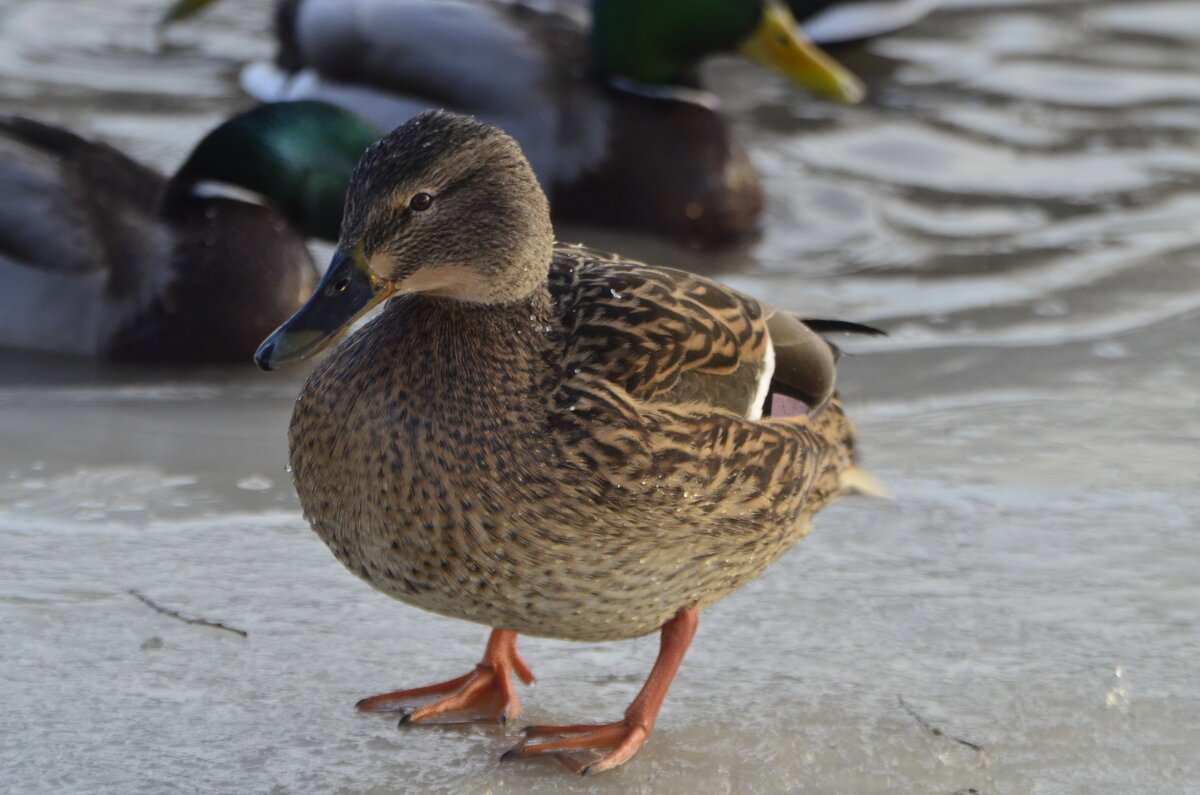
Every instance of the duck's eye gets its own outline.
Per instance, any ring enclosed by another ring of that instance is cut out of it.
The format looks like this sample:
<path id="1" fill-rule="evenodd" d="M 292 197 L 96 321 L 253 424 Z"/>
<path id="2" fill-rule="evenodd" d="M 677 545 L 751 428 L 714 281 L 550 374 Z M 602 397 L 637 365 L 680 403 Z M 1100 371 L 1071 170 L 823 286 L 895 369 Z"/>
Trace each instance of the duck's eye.
<path id="1" fill-rule="evenodd" d="M 426 210 L 433 204 L 433 196 L 425 192 L 419 192 L 410 198 L 409 207 L 413 210 L 418 212 Z"/>
<path id="2" fill-rule="evenodd" d="M 333 292 L 340 293 L 346 291 L 349 285 L 349 279 L 342 278 L 333 285 Z"/>

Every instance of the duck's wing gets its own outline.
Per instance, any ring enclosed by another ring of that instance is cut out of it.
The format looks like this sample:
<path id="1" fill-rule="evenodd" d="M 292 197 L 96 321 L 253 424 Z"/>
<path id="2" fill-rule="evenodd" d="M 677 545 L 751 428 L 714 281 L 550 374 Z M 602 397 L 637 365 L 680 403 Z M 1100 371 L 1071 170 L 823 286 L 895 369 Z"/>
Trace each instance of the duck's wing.
<path id="1" fill-rule="evenodd" d="M 21 117 L 0 117 L 0 346 L 92 355 L 99 353 L 110 326 L 120 318 L 120 305 L 146 286 L 145 268 L 166 271 L 165 263 L 171 251 L 168 231 L 153 217 L 166 179 L 105 144 L 86 139 L 65 130 Z"/>
<path id="2" fill-rule="evenodd" d="M 140 216 L 152 214 L 165 183 L 165 178 L 104 143 L 86 139 L 66 130 L 22 117 L 0 117 L 0 256 L 29 268 L 61 274 L 76 274 L 106 269 L 111 259 L 121 257 L 122 230 Z"/>
<path id="3" fill-rule="evenodd" d="M 554 150 L 557 128 L 557 104 L 553 92 L 564 68 L 552 54 L 551 43 L 572 36 L 582 59 L 587 51 L 584 28 L 566 16 L 515 4 L 454 0 L 284 0 L 278 18 L 279 55 L 275 65 L 253 64 L 243 73 L 242 83 L 250 94 L 263 101 L 317 99 L 345 107 L 387 132 L 430 107 L 468 113 L 513 133 L 532 160 Z"/>
<path id="4" fill-rule="evenodd" d="M 686 272 L 613 259 L 581 248 L 559 248 L 549 279 L 567 334 L 566 375 L 589 374 L 621 388 L 636 400 L 665 405 L 697 405 L 734 412 L 751 420 L 773 412 L 774 396 L 785 396 L 796 402 L 793 414 L 821 408 L 835 391 L 837 351 L 799 317 L 782 311 L 711 280 Z"/>
<path id="5" fill-rule="evenodd" d="M 279 65 L 291 73 L 308 68 L 331 80 L 362 85 L 457 107 L 493 110 L 529 104 L 531 89 L 547 76 L 543 37 L 552 36 L 556 28 L 584 30 L 563 16 L 513 4 L 464 0 L 285 0 L 278 17 Z"/>
<path id="6" fill-rule="evenodd" d="M 564 373 L 555 397 L 554 421 L 569 444 L 563 446 L 565 460 L 591 474 L 594 499 L 603 504 L 614 492 L 633 502 L 655 528 L 654 554 L 690 561 L 687 566 L 744 555 L 757 561 L 727 589 L 740 585 L 807 532 L 807 516 L 838 494 L 853 457 L 853 430 L 836 398 L 828 399 L 834 384 L 834 350 L 800 320 L 710 280 L 682 272 L 605 259 L 578 252 L 559 252 L 549 279 L 564 327 Z M 764 418 L 779 398 L 775 392 L 806 395 L 806 400 L 783 399 L 793 408 Z M 642 526 L 629 530 L 633 539 L 642 538 Z M 698 573 L 723 579 L 727 572 Z M 806 409 L 827 403 L 819 413 Z"/>

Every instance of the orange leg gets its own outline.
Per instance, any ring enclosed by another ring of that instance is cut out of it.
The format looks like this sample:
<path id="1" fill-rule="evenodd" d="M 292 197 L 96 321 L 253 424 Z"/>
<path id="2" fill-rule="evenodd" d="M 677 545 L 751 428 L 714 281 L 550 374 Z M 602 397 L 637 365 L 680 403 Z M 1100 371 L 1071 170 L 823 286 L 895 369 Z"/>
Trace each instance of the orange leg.
<path id="1" fill-rule="evenodd" d="M 504 754 L 502 760 L 552 754 L 571 771 L 583 774 L 597 773 L 618 766 L 632 757 L 645 741 L 651 731 L 666 694 L 697 628 L 699 611 L 693 607 L 681 611 L 662 628 L 659 654 L 652 670 L 642 689 L 626 711 L 624 719 L 608 724 L 586 724 L 566 726 L 531 726 L 524 730 L 525 736 L 518 745 Z"/>
<path id="2" fill-rule="evenodd" d="M 533 683 L 533 674 L 516 651 L 516 632 L 496 629 L 492 632 L 482 661 L 468 674 L 439 684 L 381 694 L 358 701 L 356 709 L 366 712 L 399 711 L 403 713 L 400 723 L 440 724 L 478 722 L 506 722 L 517 717 L 522 708 L 511 679 L 514 673 L 526 686 Z"/>

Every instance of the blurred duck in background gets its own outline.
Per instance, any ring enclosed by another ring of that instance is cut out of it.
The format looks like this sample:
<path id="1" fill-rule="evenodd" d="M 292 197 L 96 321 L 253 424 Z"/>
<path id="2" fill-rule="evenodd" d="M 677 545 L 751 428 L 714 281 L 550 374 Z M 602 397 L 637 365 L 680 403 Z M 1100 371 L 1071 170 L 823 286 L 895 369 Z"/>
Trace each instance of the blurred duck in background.
<path id="1" fill-rule="evenodd" d="M 470 114 L 512 133 L 527 153 L 560 221 L 615 227 L 671 237 L 697 245 L 722 245 L 754 230 L 764 200 L 756 173 L 717 109 L 716 97 L 701 88 L 697 70 L 704 57 L 735 51 L 780 72 L 817 95 L 854 103 L 864 96 L 863 84 L 805 38 L 787 6 L 776 0 L 592 0 L 590 25 L 578 3 L 552 3 L 547 7 L 478 0 L 282 0 L 278 15 L 279 53 L 275 64 L 252 64 L 243 75 L 247 91 L 260 100 L 319 99 L 350 109 L 387 131 L 431 106 Z M 213 0 L 185 0 L 168 11 L 166 22 L 187 16 Z"/>
<path id="2" fill-rule="evenodd" d="M 318 275 L 299 230 L 304 227 L 335 238 L 346 186 L 361 152 L 377 137 L 375 129 L 343 110 L 317 101 L 265 105 L 235 117 L 208 133 L 173 177 L 167 178 L 104 143 L 86 139 L 66 130 L 22 117 L 0 117 L 0 347 L 126 360 L 186 362 L 249 361 L 261 338 L 299 308 L 313 290 Z"/>

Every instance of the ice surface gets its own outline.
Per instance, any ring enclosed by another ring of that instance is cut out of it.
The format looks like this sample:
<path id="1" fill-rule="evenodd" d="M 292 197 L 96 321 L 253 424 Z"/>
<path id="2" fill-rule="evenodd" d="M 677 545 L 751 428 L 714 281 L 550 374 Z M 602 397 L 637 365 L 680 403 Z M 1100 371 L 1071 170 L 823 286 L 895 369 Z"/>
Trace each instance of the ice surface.
<path id="1" fill-rule="evenodd" d="M 769 211 L 760 240 L 706 257 L 620 237 L 606 246 L 712 273 L 789 309 L 884 324 L 891 339 L 845 342 L 842 388 L 860 428 L 865 462 L 893 493 L 892 500 L 845 500 L 817 517 L 815 533 L 758 581 L 708 610 L 650 742 L 630 764 L 592 780 L 574 779 L 550 763 L 498 763 L 516 729 L 395 727 L 395 718 L 354 712 L 358 697 L 463 674 L 481 655 L 487 629 L 418 612 L 376 593 L 343 569 L 303 523 L 284 468 L 286 423 L 303 372 L 140 370 L 11 353 L 0 358 L 0 789 L 13 792 L 409 792 L 1200 793 L 1200 583 L 1200 345 L 1200 178 L 1189 40 L 1168 30 L 1182 3 L 1155 3 L 1152 17 L 1138 21 L 1133 4 L 961 0 L 912 31 L 846 55 L 873 87 L 875 101 L 851 110 L 811 102 L 731 63 L 717 76 L 768 189 Z M 141 37 L 158 3 L 55 0 L 0 15 L 0 105 L 108 132 L 168 164 L 207 121 L 243 104 L 231 79 L 242 56 L 262 56 L 271 3 L 224 5 L 193 27 L 169 34 L 159 55 Z M 658 649 L 654 637 L 606 645 L 523 639 L 520 649 L 538 677 L 518 724 L 616 719 L 638 689 Z M 1064 95 L 1063 75 L 1094 94 L 1097 80 L 1119 76 L 1114 104 Z M 246 632 L 190 624 L 151 609 L 134 592 L 167 609 Z M 96 25 L 55 38 L 43 17 Z M 990 77 L 984 82 L 952 78 L 956 66 Z"/>
<path id="2" fill-rule="evenodd" d="M 71 388 L 0 392 L 4 438 L 31 445 L 17 429 L 37 429 L 42 459 L 6 458 L 1 497 L 4 725 L 0 753 L 13 791 L 543 791 L 600 788 L 672 792 L 719 791 L 1166 792 L 1196 778 L 1196 553 L 1195 435 L 1195 356 L 1155 358 L 1167 328 L 1130 336 L 1124 360 L 1098 360 L 1088 346 L 976 351 L 967 363 L 936 349 L 870 353 L 853 357 L 845 375 L 873 469 L 896 495 L 893 500 L 847 500 L 820 516 L 816 532 L 763 578 L 709 610 L 651 743 L 635 761 L 593 786 L 544 765 L 498 765 L 495 757 L 515 740 L 500 728 L 396 728 L 392 717 L 357 715 L 351 704 L 366 694 L 461 673 L 480 655 L 486 630 L 413 611 L 378 594 L 347 573 L 303 525 L 282 472 L 282 432 L 291 397 L 250 388 L 263 377 L 251 372 L 191 389 L 116 388 L 82 412 Z M 540 682 L 524 694 L 527 721 L 571 721 L 618 716 L 653 660 L 657 642 L 584 644 L 528 639 L 521 645 Z M 131 589 L 171 609 L 245 630 L 248 637 L 179 621 L 148 609 Z M 183 420 L 160 449 L 146 449 L 159 410 Z M 104 417 L 111 434 L 103 465 L 89 462 L 86 451 Z M 944 735 L 934 736 L 898 705 L 900 697 Z M 145 437 L 123 426 L 123 415 L 148 419 Z M 1128 375 L 1142 386 L 1134 393 L 1121 388 Z M 273 485 L 246 490 L 247 477 Z"/>

